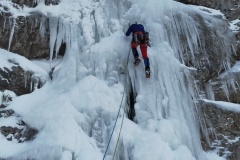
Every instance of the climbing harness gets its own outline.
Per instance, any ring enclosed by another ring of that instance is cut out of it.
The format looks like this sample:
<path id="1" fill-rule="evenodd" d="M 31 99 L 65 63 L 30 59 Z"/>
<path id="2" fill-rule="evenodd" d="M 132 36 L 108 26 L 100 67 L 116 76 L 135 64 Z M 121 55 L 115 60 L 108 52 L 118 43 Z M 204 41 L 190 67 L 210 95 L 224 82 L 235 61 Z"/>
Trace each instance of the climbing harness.
<path id="1" fill-rule="evenodd" d="M 121 110 L 124 97 L 126 89 L 126 85 L 127 81 L 128 70 L 129 56 L 131 51 L 131 47 L 130 47 L 128 55 L 128 57 L 126 65 L 126 70 L 127 72 L 125 80 L 124 89 L 124 90 L 121 101 L 117 115 L 114 126 L 111 133 L 108 143 L 107 147 L 104 154 L 103 160 L 105 159 L 106 155 L 107 152 L 109 147 L 112 136 L 116 126 L 116 124 L 120 114 L 120 110 Z M 116 152 L 119 141 L 122 128 L 123 124 L 123 122 L 125 115 L 124 117 L 124 113 L 123 112 L 123 116 L 120 129 L 116 145 L 114 150 L 113 159 L 114 160 L 114 159 Z"/>

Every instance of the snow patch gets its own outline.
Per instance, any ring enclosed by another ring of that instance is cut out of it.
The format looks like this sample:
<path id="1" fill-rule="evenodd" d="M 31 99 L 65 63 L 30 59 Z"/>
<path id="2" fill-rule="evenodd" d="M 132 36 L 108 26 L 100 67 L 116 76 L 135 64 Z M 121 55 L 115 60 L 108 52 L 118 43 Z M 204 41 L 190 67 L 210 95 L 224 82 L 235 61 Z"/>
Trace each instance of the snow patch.
<path id="1" fill-rule="evenodd" d="M 239 113 L 240 111 L 240 105 L 238 104 L 228 102 L 220 101 L 213 101 L 205 99 L 201 99 L 206 103 L 213 104 L 215 106 L 221 109 L 228 111 L 236 112 Z"/>

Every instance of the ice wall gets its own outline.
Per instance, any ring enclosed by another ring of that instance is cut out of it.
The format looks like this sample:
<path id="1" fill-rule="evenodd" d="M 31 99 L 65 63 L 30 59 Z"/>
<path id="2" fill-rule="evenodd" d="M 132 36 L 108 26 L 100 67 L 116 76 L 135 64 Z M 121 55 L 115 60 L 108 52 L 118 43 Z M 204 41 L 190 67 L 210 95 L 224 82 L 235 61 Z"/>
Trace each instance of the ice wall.
<path id="1" fill-rule="evenodd" d="M 193 80 L 188 69 L 184 64 L 184 56 L 188 56 L 193 62 L 195 58 L 195 51 L 202 47 L 199 38 L 198 28 L 193 19 L 186 13 L 192 11 L 187 7 L 171 0 L 144 0 L 140 1 L 132 0 L 62 0 L 58 6 L 46 6 L 40 2 L 36 8 L 24 10 L 32 13 L 37 12 L 49 18 L 50 38 L 50 65 L 52 60 L 55 47 L 56 55 L 62 41 L 67 44 L 66 52 L 61 64 L 55 68 L 53 75 L 53 81 L 46 84 L 43 88 L 30 95 L 32 102 L 28 103 L 27 97 L 19 98 L 10 107 L 22 116 L 24 121 L 40 131 L 35 140 L 10 156 L 24 157 L 42 159 L 47 157 L 51 159 L 101 159 L 106 148 L 123 92 L 125 87 L 132 85 L 136 97 L 134 106 L 136 115 L 133 121 L 125 119 L 119 145 L 117 151 L 116 160 L 144 160 L 149 159 L 156 160 L 160 159 L 169 160 L 207 160 L 206 156 L 201 147 L 195 107 L 196 94 L 192 86 Z M 126 38 L 124 34 L 129 24 L 136 22 L 144 24 L 146 31 L 150 32 L 152 47 L 148 50 L 151 66 L 152 75 L 150 79 L 145 79 L 143 63 L 136 67 L 132 64 L 133 58 L 130 52 L 130 63 L 126 66 L 131 38 Z M 119 122 L 114 133 L 106 159 L 112 159 L 120 126 Z M 45 20 L 42 18 L 41 33 L 45 33 Z M 182 45 L 180 36 L 183 36 L 187 43 Z M 130 78 L 130 83 L 125 83 L 125 78 Z M 124 105 L 125 111 L 130 106 Z M 121 115 L 126 113 L 122 109 Z M 64 138 L 69 137 L 67 142 Z M 45 113 L 50 111 L 50 115 Z"/>
<path id="2" fill-rule="evenodd" d="M 131 64 L 133 55 L 130 55 L 130 63 L 128 68 L 131 79 L 131 83 L 134 84 L 134 90 L 137 94 L 135 108 L 136 112 L 135 123 L 144 131 L 149 132 L 149 136 L 154 133 L 161 143 L 159 145 L 155 144 L 154 148 L 160 147 L 163 142 L 169 144 L 169 150 L 166 154 L 180 155 L 174 151 L 185 145 L 186 152 L 197 159 L 204 159 L 201 148 L 198 127 L 194 114 L 194 103 L 192 102 L 193 92 L 191 89 L 191 84 L 188 71 L 182 67 L 179 60 L 183 60 L 183 53 L 187 47 L 190 48 L 190 55 L 194 60 L 194 48 L 198 48 L 198 36 L 197 27 L 194 25 L 193 20 L 182 11 L 183 17 L 180 24 L 174 24 L 172 20 L 168 23 L 166 19 L 174 17 L 173 16 L 176 3 L 169 1 L 164 1 L 160 2 L 156 1 L 148 2 L 110 1 L 99 1 L 84 7 L 81 11 L 81 18 L 78 24 L 70 25 L 66 22 L 63 26 L 69 25 L 69 30 L 64 32 L 68 46 L 64 66 L 56 70 L 56 74 L 55 81 L 64 81 L 64 87 L 73 85 L 83 78 L 88 75 L 93 75 L 102 80 L 105 80 L 107 84 L 111 86 L 119 82 L 124 83 L 118 71 L 119 67 L 124 68 L 125 63 L 128 51 L 128 44 L 130 39 L 124 40 L 124 33 L 128 23 L 137 21 L 143 24 L 150 33 L 153 47 L 149 50 L 149 54 L 153 76 L 148 82 L 144 77 L 143 67 L 142 63 L 137 69 Z M 100 119 L 93 123 L 98 126 L 106 126 L 102 128 L 94 127 L 92 132 L 101 132 L 105 137 L 98 136 L 94 137 L 97 141 L 98 145 L 104 152 L 111 129 L 112 125 L 108 126 L 99 115 L 95 119 Z M 144 156 L 139 156 L 140 152 L 136 144 L 132 144 L 134 149 L 128 151 L 119 149 L 118 152 L 130 152 L 129 159 L 139 159 L 139 157 L 148 158 Z M 179 30 L 187 37 L 188 44 L 184 51 L 180 42 L 176 40 Z M 55 29 L 58 24 L 50 19 L 50 29 L 55 26 L 54 32 L 51 37 L 55 43 L 57 37 L 64 37 L 56 35 Z M 132 142 L 126 141 L 123 134 L 122 140 L 123 148 L 128 148 Z M 108 153 L 109 158 L 113 154 L 114 142 L 116 142 L 116 136 L 111 144 L 111 148 Z M 170 33 L 166 33 L 166 28 L 170 26 L 174 27 Z M 159 12 L 152 11 L 157 5 Z M 113 119 L 115 115 L 109 115 L 108 119 Z M 160 153 L 156 158 L 164 157 Z M 175 43 L 177 44 L 169 44 L 169 41 Z M 64 78 L 67 72 L 68 78 Z M 106 127 L 108 130 L 101 130 Z M 81 3 L 87 5 L 90 3 Z M 170 45 L 175 47 L 171 49 Z M 107 7 L 106 11 L 102 10 Z M 54 46 L 53 42 L 50 47 Z M 125 15 L 122 11 L 126 11 Z M 114 107 L 118 107 L 117 103 Z M 121 156 L 116 159 L 121 159 Z M 59 32 L 58 35 L 63 33 Z"/>

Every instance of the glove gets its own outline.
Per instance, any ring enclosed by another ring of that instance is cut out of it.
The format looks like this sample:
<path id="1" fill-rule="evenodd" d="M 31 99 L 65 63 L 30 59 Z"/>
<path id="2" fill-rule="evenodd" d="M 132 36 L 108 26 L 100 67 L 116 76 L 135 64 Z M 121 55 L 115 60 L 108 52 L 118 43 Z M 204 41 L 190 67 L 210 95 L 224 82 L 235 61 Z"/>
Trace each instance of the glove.
<path id="1" fill-rule="evenodd" d="M 147 46 L 149 46 L 151 49 L 151 45 L 148 41 Z"/>

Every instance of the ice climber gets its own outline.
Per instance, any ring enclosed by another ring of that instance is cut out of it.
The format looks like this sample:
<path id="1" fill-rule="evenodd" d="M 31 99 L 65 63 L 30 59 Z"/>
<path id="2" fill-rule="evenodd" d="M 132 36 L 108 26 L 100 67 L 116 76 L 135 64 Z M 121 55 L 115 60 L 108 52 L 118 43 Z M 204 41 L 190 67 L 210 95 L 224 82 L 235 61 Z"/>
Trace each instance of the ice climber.
<path id="1" fill-rule="evenodd" d="M 135 62 L 134 63 L 136 67 L 139 64 L 140 60 L 139 55 L 137 49 L 138 45 L 140 45 L 140 49 L 142 54 L 142 56 L 144 60 L 146 76 L 148 79 L 150 76 L 150 66 L 149 59 L 147 53 L 147 46 L 150 46 L 149 41 L 149 33 L 147 32 L 145 32 L 144 27 L 142 24 L 137 24 L 137 22 L 134 24 L 130 25 L 126 33 L 126 36 L 129 36 L 132 32 L 132 39 L 131 46 L 134 58 L 135 58 Z"/>

